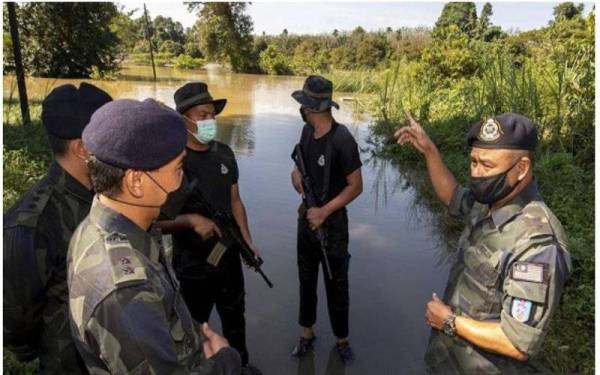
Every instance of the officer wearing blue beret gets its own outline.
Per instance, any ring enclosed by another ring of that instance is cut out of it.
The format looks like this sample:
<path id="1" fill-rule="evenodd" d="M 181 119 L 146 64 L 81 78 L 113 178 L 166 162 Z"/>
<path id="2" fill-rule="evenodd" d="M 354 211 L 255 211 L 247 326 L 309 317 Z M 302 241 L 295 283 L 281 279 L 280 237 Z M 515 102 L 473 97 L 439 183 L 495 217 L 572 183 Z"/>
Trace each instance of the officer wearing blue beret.
<path id="1" fill-rule="evenodd" d="M 533 358 L 539 352 L 571 269 L 568 243 L 563 227 L 542 199 L 533 176 L 534 153 L 537 143 L 537 127 L 525 116 L 513 112 L 487 118 L 473 126 L 466 137 L 471 150 L 470 188 L 461 187 L 444 164 L 438 151 L 421 126 L 407 113 L 409 125 L 395 132 L 399 144 L 410 143 L 425 156 L 430 179 L 437 196 L 448 207 L 450 216 L 465 219 L 465 228 L 459 240 L 457 261 L 452 267 L 445 295 L 441 300 L 434 292 L 426 307 L 425 320 L 433 329 L 426 355 L 426 363 L 430 373 L 456 374 L 521 373 L 537 372 Z"/>
<path id="2" fill-rule="evenodd" d="M 82 83 L 79 87 L 69 84 L 59 86 L 52 90 L 42 103 L 42 123 L 47 133 L 54 159 L 46 175 L 20 198 L 4 215 L 3 240 L 4 279 L 3 295 L 4 317 L 4 345 L 22 361 L 29 361 L 39 357 L 39 371 L 48 374 L 74 374 L 87 372 L 72 341 L 70 331 L 65 321 L 68 314 L 67 298 L 66 259 L 69 240 L 76 227 L 88 213 L 92 202 L 93 193 L 86 162 L 88 154 L 81 140 L 81 135 L 91 116 L 99 107 L 112 100 L 109 94 L 90 84 Z"/>
<path id="3" fill-rule="evenodd" d="M 69 315 L 71 328 L 76 345 L 91 373 L 147 373 L 240 374 L 240 356 L 234 349 L 230 348 L 226 340 L 212 331 L 206 324 L 201 327 L 193 320 L 179 292 L 179 284 L 171 265 L 166 259 L 160 233 L 153 225 L 170 193 L 179 188 L 183 174 L 182 168 L 187 134 L 182 116 L 150 99 L 142 102 L 124 99 L 109 103 L 94 114 L 83 134 L 83 141 L 91 155 L 89 160 L 90 176 L 96 195 L 89 214 L 73 234 L 68 257 Z"/>

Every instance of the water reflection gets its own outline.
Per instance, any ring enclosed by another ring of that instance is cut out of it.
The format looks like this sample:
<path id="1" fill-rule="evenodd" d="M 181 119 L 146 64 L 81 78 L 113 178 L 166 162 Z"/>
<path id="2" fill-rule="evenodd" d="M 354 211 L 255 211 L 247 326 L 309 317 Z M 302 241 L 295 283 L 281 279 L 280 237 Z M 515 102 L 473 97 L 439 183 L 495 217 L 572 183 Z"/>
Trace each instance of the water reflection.
<path id="1" fill-rule="evenodd" d="M 368 145 L 365 150 L 369 155 L 365 162 L 372 169 L 377 173 L 370 189 L 375 195 L 375 210 L 388 204 L 388 198 L 405 194 L 409 191 L 413 191 L 415 197 L 408 209 L 413 220 L 424 225 L 435 225 L 439 230 L 435 234 L 435 247 L 438 253 L 437 260 L 437 265 L 450 265 L 455 261 L 458 238 L 458 230 L 461 226 L 457 221 L 449 220 L 447 215 L 434 213 L 435 210 L 440 210 L 440 205 L 431 189 L 428 175 L 424 165 L 414 163 L 410 161 L 401 161 L 388 154 L 380 142 L 374 142 L 372 133 L 365 141 Z"/>
<path id="2" fill-rule="evenodd" d="M 330 351 L 328 358 L 324 375 L 346 375 L 346 364 L 341 360 L 338 352 L 336 347 L 333 347 Z M 297 375 L 317 375 L 315 364 L 315 353 L 311 350 L 302 358 L 298 360 Z"/>
<path id="3" fill-rule="evenodd" d="M 217 121 L 218 125 L 216 138 L 220 141 L 229 145 L 236 154 L 240 154 L 248 156 L 252 155 L 255 145 L 255 137 L 253 127 L 253 117 L 246 115 L 235 115 L 231 116 L 218 116 Z"/>

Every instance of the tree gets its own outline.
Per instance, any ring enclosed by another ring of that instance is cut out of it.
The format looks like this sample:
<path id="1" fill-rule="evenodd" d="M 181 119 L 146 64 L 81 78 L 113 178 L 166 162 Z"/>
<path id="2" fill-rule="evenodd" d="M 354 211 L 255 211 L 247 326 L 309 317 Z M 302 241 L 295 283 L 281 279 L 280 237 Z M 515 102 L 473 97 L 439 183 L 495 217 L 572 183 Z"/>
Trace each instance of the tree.
<path id="1" fill-rule="evenodd" d="M 11 38 L 13 50 L 13 54 L 19 94 L 19 100 L 21 109 L 22 121 L 24 125 L 30 125 L 30 117 L 24 70 L 22 63 L 21 50 L 16 9 L 16 5 L 13 1 L 7 4 Z"/>
<path id="2" fill-rule="evenodd" d="M 181 23 L 173 21 L 170 17 L 164 17 L 159 15 L 152 20 L 154 34 L 153 34 L 155 46 L 156 45 L 160 46 L 169 40 L 182 45 L 185 43 L 185 35 L 183 27 Z"/>
<path id="3" fill-rule="evenodd" d="M 562 20 L 568 20 L 572 19 L 576 17 L 581 17 L 584 9 L 584 5 L 585 4 L 581 3 L 576 6 L 573 2 L 563 2 L 553 8 L 554 22 L 558 22 Z"/>
<path id="4" fill-rule="evenodd" d="M 327 50 L 320 45 L 315 37 L 309 37 L 299 44 L 294 51 L 293 61 L 294 71 L 298 74 L 311 74 L 320 72 L 326 70 L 328 66 L 328 61 Z"/>
<path id="5" fill-rule="evenodd" d="M 389 47 L 384 36 L 379 34 L 370 34 L 360 41 L 356 50 L 356 68 L 362 68 L 373 69 L 386 57 Z"/>
<path id="6" fill-rule="evenodd" d="M 477 28 L 477 39 L 484 39 L 484 36 L 490 26 L 490 17 L 493 15 L 492 6 L 490 3 L 485 3 L 482 9 L 481 15 L 480 15 Z"/>
<path id="7" fill-rule="evenodd" d="M 253 53 L 253 39 L 252 35 L 253 25 L 251 18 L 245 12 L 247 3 L 212 2 L 214 3 L 187 3 L 189 11 L 196 11 L 199 17 L 197 23 L 201 48 L 206 57 L 211 60 L 228 64 L 234 72 L 250 72 L 258 70 L 258 58 Z"/>
<path id="8" fill-rule="evenodd" d="M 167 40 L 162 43 L 162 44 L 159 49 L 159 52 L 163 53 L 167 53 L 172 55 L 177 56 L 184 53 L 184 47 L 179 43 L 172 40 Z"/>
<path id="9" fill-rule="evenodd" d="M 119 39 L 116 33 L 110 28 L 111 22 L 118 14 L 118 8 L 112 3 L 23 3 L 18 15 L 22 19 L 23 47 L 25 64 L 33 75 L 49 77 L 89 77 L 95 67 L 100 74 L 115 70 L 118 65 Z"/>
<path id="10" fill-rule="evenodd" d="M 468 76 L 474 74 L 478 66 L 477 54 L 469 45 L 469 37 L 467 33 L 460 31 L 457 25 L 451 25 L 438 31 L 438 35 L 430 46 L 423 51 L 422 59 L 430 71 L 430 75 L 438 77 L 456 79 Z"/>
<path id="11" fill-rule="evenodd" d="M 471 2 L 451 2 L 446 3 L 439 18 L 438 19 L 434 28 L 434 36 L 438 35 L 440 30 L 452 25 L 456 25 L 461 32 L 465 33 L 469 36 L 472 37 L 477 26 L 477 16 L 475 3 Z"/>
<path id="12" fill-rule="evenodd" d="M 136 9 L 126 12 L 124 10 L 124 6 L 120 6 L 119 10 L 116 16 L 112 18 L 110 25 L 110 30 L 115 33 L 118 39 L 122 55 L 132 52 L 141 36 L 141 20 L 135 20 L 130 17 L 138 10 Z"/>

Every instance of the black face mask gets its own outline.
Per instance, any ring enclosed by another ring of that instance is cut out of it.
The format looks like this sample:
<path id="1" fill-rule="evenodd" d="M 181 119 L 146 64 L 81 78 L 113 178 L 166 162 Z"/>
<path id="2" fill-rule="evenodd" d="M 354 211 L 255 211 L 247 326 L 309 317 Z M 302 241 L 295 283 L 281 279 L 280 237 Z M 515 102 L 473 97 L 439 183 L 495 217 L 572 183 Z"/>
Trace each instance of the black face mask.
<path id="1" fill-rule="evenodd" d="M 519 180 L 514 186 L 510 186 L 507 181 L 507 174 L 518 162 L 504 172 L 496 175 L 483 177 L 470 177 L 471 190 L 477 201 L 483 204 L 492 204 L 508 196 L 516 187 L 520 182 Z"/>
<path id="2" fill-rule="evenodd" d="M 129 202 L 124 201 L 119 199 L 108 197 L 105 198 L 124 204 L 137 207 L 150 208 L 161 208 L 162 206 L 163 205 L 156 206 L 158 205 L 148 205 Z M 145 172 L 142 173 L 146 174 L 167 196 L 167 200 L 164 202 L 168 201 L 173 192 L 167 192 L 149 173 Z"/>
<path id="3" fill-rule="evenodd" d="M 303 121 L 308 124 L 309 123 L 307 118 L 302 107 L 301 109 L 300 107 L 299 111 L 301 115 Z"/>

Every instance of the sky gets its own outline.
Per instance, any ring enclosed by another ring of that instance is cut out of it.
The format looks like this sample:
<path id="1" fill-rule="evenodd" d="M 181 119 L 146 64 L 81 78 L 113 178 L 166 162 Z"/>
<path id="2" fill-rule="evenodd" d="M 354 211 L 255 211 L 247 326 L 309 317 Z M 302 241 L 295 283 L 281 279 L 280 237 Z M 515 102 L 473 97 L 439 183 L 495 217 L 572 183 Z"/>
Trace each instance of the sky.
<path id="1" fill-rule="evenodd" d="M 351 2 L 332 1 L 328 2 L 253 2 L 246 8 L 254 23 L 254 34 L 279 34 L 286 28 L 290 33 L 307 34 L 329 33 L 336 29 L 343 31 L 351 30 L 360 25 L 368 31 L 392 28 L 425 26 L 433 27 L 443 7 L 444 2 L 387 2 L 373 1 Z M 525 31 L 545 26 L 552 17 L 553 8 L 559 2 L 491 2 L 493 8 L 492 23 L 501 27 L 506 31 Z M 196 15 L 189 13 L 183 2 L 147 1 L 146 5 L 151 17 L 161 15 L 181 22 L 184 27 L 191 27 L 196 20 Z M 139 8 L 138 12 L 133 15 L 140 16 L 143 2 L 126 0 L 118 2 L 128 10 Z M 593 2 L 585 2 L 585 15 L 592 9 Z M 476 2 L 477 10 L 479 15 L 485 2 Z"/>

